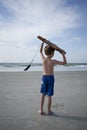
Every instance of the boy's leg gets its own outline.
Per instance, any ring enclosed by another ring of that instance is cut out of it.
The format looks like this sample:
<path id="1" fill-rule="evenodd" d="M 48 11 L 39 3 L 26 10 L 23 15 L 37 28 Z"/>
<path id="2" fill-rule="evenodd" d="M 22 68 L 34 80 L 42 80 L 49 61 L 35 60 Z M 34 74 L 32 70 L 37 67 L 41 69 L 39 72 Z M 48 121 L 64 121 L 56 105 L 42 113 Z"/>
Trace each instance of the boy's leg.
<path id="1" fill-rule="evenodd" d="M 43 108 L 45 96 L 44 94 L 41 94 L 40 103 L 40 107 L 39 114 L 43 114 Z"/>
<path id="2" fill-rule="evenodd" d="M 48 96 L 48 114 L 52 113 L 51 112 L 51 110 L 52 98 L 51 96 Z"/>

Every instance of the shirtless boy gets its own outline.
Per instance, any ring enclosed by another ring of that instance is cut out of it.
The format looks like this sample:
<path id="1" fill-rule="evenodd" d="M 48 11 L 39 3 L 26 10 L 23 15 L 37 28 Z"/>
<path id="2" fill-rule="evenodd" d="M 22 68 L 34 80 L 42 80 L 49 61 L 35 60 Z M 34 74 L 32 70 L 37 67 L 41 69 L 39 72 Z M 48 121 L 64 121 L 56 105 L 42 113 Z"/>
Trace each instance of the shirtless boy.
<path id="1" fill-rule="evenodd" d="M 43 47 L 44 43 L 43 42 L 40 49 L 41 59 L 42 59 L 43 73 L 41 84 L 41 88 L 40 91 L 41 95 L 40 102 L 40 108 L 39 112 L 38 110 L 39 114 L 43 115 L 44 114 L 43 109 L 45 97 L 47 94 L 48 104 L 48 108 L 47 106 L 48 110 L 48 115 L 52 114 L 51 107 L 52 101 L 52 97 L 54 94 L 54 80 L 55 82 L 54 75 L 54 66 L 58 64 L 59 65 L 65 65 L 67 63 L 65 55 L 65 51 L 62 51 L 61 54 L 63 57 L 63 61 L 60 61 L 53 59 L 52 58 L 54 54 L 54 50 L 55 51 L 52 47 L 52 46 L 47 45 L 46 47 L 45 45 L 44 51 L 46 56 L 44 56 L 43 51 Z M 54 48 L 54 45 L 53 46 Z M 57 48 L 56 49 L 57 51 Z"/>

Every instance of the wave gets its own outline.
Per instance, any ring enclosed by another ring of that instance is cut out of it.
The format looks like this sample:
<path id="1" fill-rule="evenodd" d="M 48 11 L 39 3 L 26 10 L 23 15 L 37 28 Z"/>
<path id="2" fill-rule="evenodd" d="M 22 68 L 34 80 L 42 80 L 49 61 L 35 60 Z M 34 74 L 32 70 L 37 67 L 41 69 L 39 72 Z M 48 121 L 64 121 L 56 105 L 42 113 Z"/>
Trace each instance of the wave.
<path id="1" fill-rule="evenodd" d="M 62 70 L 65 71 L 75 71 L 73 70 L 77 71 L 75 70 L 79 71 L 77 70 L 81 71 L 79 70 L 85 71 L 86 70 L 87 72 L 87 63 L 69 63 L 66 65 L 62 65 L 64 66 L 57 65 L 55 68 L 55 70 L 62 71 Z M 29 66 L 29 63 L 0 63 L 0 71 L 23 71 L 24 69 L 24 67 L 25 69 L 28 64 Z M 42 70 L 42 64 L 40 63 L 32 63 L 32 65 L 30 71 L 37 71 Z"/>

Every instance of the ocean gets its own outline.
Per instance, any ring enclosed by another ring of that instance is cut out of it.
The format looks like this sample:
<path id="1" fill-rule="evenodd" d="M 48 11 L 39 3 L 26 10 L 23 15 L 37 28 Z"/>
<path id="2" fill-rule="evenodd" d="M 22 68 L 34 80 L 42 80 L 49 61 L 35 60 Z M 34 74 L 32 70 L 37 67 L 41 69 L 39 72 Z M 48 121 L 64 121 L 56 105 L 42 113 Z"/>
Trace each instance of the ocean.
<path id="1" fill-rule="evenodd" d="M 0 63 L 0 72 L 23 72 L 25 68 L 26 68 L 29 63 Z M 55 66 L 55 69 L 53 70 L 58 71 L 87 71 L 87 63 L 69 63 L 66 65 L 62 65 L 64 66 L 59 65 Z M 32 63 L 31 67 L 27 70 L 29 71 L 42 71 L 42 64 L 40 63 Z"/>

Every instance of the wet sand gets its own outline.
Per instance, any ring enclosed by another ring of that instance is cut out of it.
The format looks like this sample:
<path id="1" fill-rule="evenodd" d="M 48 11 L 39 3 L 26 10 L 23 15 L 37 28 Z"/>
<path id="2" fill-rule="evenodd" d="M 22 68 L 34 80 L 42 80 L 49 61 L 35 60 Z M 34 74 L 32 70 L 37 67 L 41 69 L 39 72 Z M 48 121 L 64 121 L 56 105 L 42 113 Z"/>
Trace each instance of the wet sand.
<path id="1" fill-rule="evenodd" d="M 55 113 L 53 115 L 49 116 L 47 114 L 43 116 L 39 115 L 37 112 L 39 108 L 39 103 L 40 95 L 39 91 L 40 87 L 42 73 L 40 72 L 0 72 L 0 130 L 50 130 L 48 129 L 53 130 L 53 129 L 58 130 L 86 130 L 87 128 L 87 71 L 81 72 L 55 72 L 55 93 L 53 97 L 52 107 L 52 111 Z M 47 105 L 45 101 L 44 110 L 46 113 L 47 111 Z"/>

